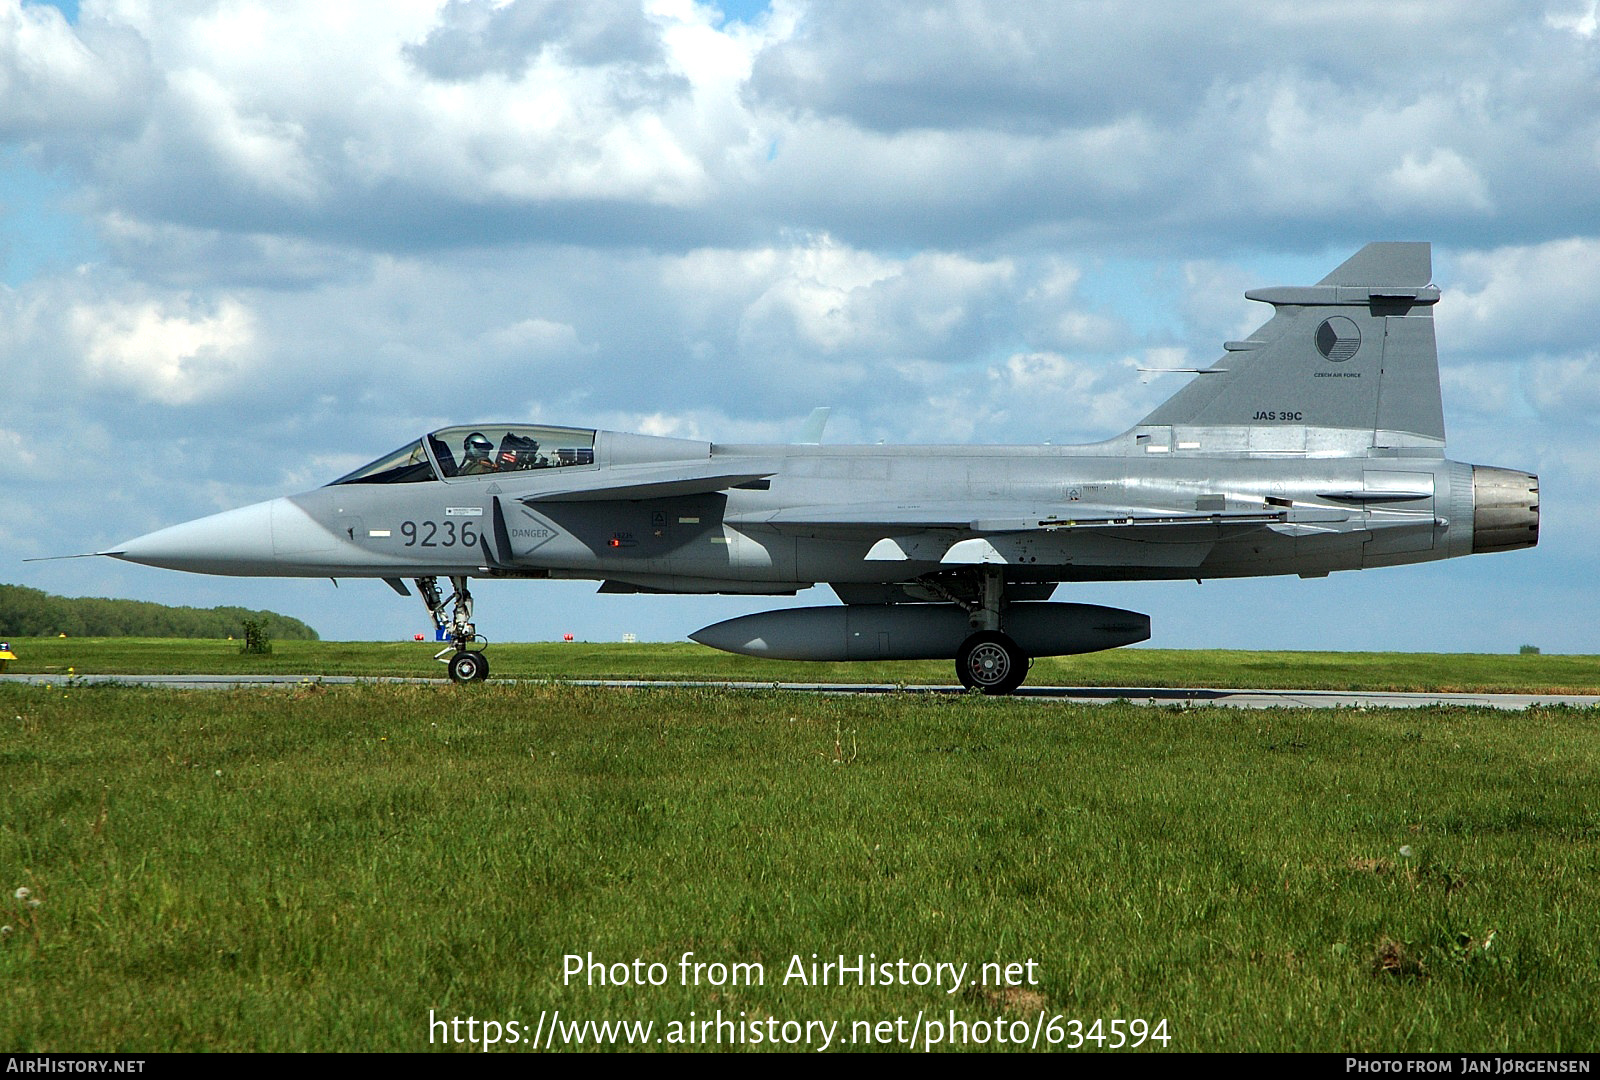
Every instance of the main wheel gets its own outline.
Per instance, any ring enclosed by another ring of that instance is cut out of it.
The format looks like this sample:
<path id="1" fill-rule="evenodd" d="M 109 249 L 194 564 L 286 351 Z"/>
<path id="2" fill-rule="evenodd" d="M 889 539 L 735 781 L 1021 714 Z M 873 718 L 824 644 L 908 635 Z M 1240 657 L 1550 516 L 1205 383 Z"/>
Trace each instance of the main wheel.
<path id="1" fill-rule="evenodd" d="M 1027 673 L 1028 657 L 1013 640 L 1001 633 L 985 631 L 973 634 L 962 644 L 957 657 L 957 674 L 963 686 L 969 689 L 977 688 L 987 695 L 1004 695 L 1012 693 L 1021 685 Z"/>
<path id="2" fill-rule="evenodd" d="M 448 662 L 448 669 L 451 679 L 458 683 L 481 681 L 488 677 L 488 661 L 482 652 L 474 651 L 459 651 Z"/>

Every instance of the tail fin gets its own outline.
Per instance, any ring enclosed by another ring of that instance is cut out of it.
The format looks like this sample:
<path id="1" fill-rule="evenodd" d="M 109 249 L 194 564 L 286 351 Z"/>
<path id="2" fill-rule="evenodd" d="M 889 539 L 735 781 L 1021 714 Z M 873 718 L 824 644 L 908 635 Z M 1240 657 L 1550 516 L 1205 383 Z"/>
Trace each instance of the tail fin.
<path id="1" fill-rule="evenodd" d="M 1251 429 L 1241 449 L 1293 449 L 1296 428 L 1308 448 L 1424 447 L 1441 450 L 1445 439 L 1432 311 L 1440 293 L 1431 283 L 1431 249 L 1428 243 L 1370 243 L 1313 286 L 1249 290 L 1245 297 L 1273 305 L 1274 316 L 1245 340 L 1225 343 L 1226 355 L 1143 420 L 1139 427 Z M 1277 434 L 1255 438 L 1263 427 Z"/>
<path id="2" fill-rule="evenodd" d="M 802 427 L 791 441 L 791 445 L 821 445 L 824 430 L 831 412 L 831 407 L 819 407 L 813 409 Z"/>

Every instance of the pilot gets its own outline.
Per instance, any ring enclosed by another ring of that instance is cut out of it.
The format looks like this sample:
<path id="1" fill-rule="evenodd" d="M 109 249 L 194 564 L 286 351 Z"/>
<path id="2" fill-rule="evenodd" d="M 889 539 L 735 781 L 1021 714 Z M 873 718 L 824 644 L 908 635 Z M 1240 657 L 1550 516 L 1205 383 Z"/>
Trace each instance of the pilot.
<path id="1" fill-rule="evenodd" d="M 463 461 L 457 475 L 475 475 L 496 471 L 492 456 L 493 444 L 482 432 L 473 432 L 463 442 Z"/>

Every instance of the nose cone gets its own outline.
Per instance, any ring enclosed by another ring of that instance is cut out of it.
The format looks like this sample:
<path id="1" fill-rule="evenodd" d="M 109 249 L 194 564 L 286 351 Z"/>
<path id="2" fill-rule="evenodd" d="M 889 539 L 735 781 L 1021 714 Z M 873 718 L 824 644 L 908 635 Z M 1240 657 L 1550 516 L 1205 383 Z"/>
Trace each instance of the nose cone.
<path id="1" fill-rule="evenodd" d="M 275 557 L 272 524 L 275 503 L 285 500 L 273 500 L 213 515 L 156 531 L 126 542 L 107 554 L 126 561 L 172 569 L 203 573 L 242 575 L 273 573 Z"/>

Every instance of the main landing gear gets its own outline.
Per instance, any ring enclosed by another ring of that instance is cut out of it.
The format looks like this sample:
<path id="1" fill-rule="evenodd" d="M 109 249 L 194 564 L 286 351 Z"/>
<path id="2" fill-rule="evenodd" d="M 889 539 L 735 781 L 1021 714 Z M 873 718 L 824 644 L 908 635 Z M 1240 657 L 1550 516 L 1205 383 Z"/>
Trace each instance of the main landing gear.
<path id="1" fill-rule="evenodd" d="M 450 580 L 454 590 L 449 597 L 443 597 L 435 576 L 414 579 L 436 627 L 449 642 L 434 658 L 446 664 L 451 679 L 458 683 L 482 681 L 488 677 L 489 665 L 484 652 L 488 640 L 477 634 L 472 619 L 472 599 L 465 576 L 453 576 Z M 446 615 L 447 605 L 451 611 Z"/>
<path id="2" fill-rule="evenodd" d="M 957 677 L 967 690 L 976 689 L 987 695 L 1009 695 L 1021 686 L 1029 669 L 1030 659 L 1017 643 L 999 629 L 1004 587 L 1003 572 L 997 567 L 985 567 L 982 571 L 981 592 L 977 603 L 965 603 L 973 633 L 960 646 L 956 659 Z"/>
<path id="3" fill-rule="evenodd" d="M 969 690 L 977 689 L 988 695 L 1006 695 L 1015 691 L 1023 682 L 1029 666 L 1029 659 L 1016 643 L 1006 635 L 997 631 L 980 631 L 969 636 L 960 648 L 957 658 L 957 674 L 963 686 Z"/>

